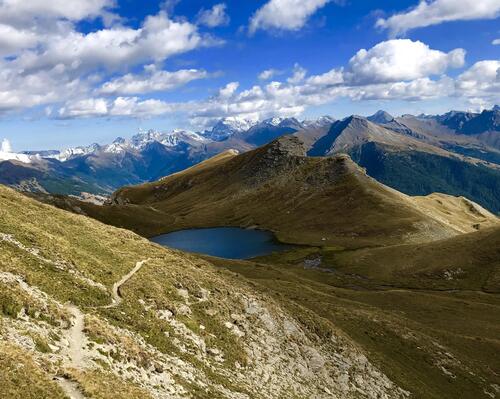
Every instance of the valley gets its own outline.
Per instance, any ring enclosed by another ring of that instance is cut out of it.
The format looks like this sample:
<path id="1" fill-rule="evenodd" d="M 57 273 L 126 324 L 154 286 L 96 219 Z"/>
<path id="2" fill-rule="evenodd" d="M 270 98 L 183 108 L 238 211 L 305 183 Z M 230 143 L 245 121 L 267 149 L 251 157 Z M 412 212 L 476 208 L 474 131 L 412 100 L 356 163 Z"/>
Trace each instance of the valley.
<path id="1" fill-rule="evenodd" d="M 302 307 L 291 307 L 256 289 L 252 282 L 217 267 L 210 261 L 157 246 L 130 232 L 104 225 L 85 217 L 71 214 L 37 202 L 0 186 L 0 212 L 1 315 L 0 319 L 2 388 L 12 397 L 30 396 L 62 398 L 69 385 L 85 398 L 143 398 L 152 397 L 243 398 L 352 396 L 361 393 L 370 396 L 407 397 L 406 391 L 396 385 L 370 362 L 361 348 L 334 325 Z M 33 380 L 30 385 L 16 382 Z M 61 378 L 69 383 L 60 385 Z"/>

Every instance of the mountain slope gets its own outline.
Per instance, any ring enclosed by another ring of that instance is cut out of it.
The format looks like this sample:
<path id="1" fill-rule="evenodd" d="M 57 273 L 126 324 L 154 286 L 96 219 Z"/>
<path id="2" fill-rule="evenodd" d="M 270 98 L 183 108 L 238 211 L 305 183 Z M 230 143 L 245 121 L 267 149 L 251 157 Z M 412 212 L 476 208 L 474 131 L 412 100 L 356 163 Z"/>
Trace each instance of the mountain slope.
<path id="1" fill-rule="evenodd" d="M 369 397 L 405 397 L 405 393 L 372 365 L 360 349 L 331 323 L 323 320 L 307 309 L 280 302 L 257 290 L 239 276 L 216 269 L 210 262 L 178 252 L 167 250 L 129 232 L 103 225 L 93 220 L 38 203 L 0 185 L 0 360 L 0 381 L 13 397 L 63 398 L 63 394 L 89 398 L 212 398 L 349 397 L 359 394 Z"/>
<path id="2" fill-rule="evenodd" d="M 466 149 L 458 143 L 455 144 L 427 133 L 427 129 L 421 126 L 416 131 L 414 122 L 411 129 L 403 123 L 395 120 L 383 125 L 373 123 L 364 118 L 354 116 L 334 123 L 326 134 L 311 145 L 307 155 L 314 156 L 322 156 L 343 153 L 349 154 L 355 162 L 366 169 L 368 174 L 384 184 L 410 195 L 427 195 L 433 192 L 441 192 L 452 195 L 465 196 L 496 213 L 500 212 L 500 169 L 498 165 L 460 154 L 458 148 Z M 496 159 L 494 151 L 490 151 L 492 161 Z M 467 147 L 472 155 L 477 154 L 471 147 Z M 409 118 L 404 118 L 405 124 Z"/>
<path id="3" fill-rule="evenodd" d="M 356 273 L 391 285 L 395 284 L 418 288 L 457 289 L 483 291 L 491 293 L 500 293 L 500 227 L 493 227 L 476 232 L 462 235 L 435 242 L 416 245 L 402 245 L 389 248 L 365 249 L 352 253 L 336 254 L 332 260 L 340 271 L 347 270 L 351 273 Z"/>
<path id="4" fill-rule="evenodd" d="M 219 265 L 250 279 L 264 292 L 271 292 L 285 301 L 303 306 L 337 324 L 363 347 L 367 349 L 388 374 L 411 392 L 412 397 L 429 399 L 480 398 L 496 397 L 499 379 L 497 371 L 500 364 L 498 357 L 500 324 L 499 314 L 500 298 L 500 229 L 496 227 L 435 242 L 353 250 L 340 250 L 336 248 L 301 248 L 285 254 L 275 254 L 250 261 L 213 260 Z"/>
<path id="5" fill-rule="evenodd" d="M 423 241 L 446 237 L 498 222 L 497 218 L 487 212 L 467 215 L 450 212 L 447 218 L 424 209 L 411 198 L 387 187 L 370 178 L 346 156 L 323 158 L 306 158 L 304 147 L 295 136 L 284 136 L 270 144 L 240 155 L 229 154 L 209 160 L 187 170 L 165 178 L 157 182 L 118 190 L 111 199 L 111 205 L 95 206 L 82 203 L 75 204 L 63 199 L 55 199 L 59 206 L 79 211 L 111 224 L 129 228 L 148 236 L 183 228 L 218 226 L 252 226 L 274 231 L 282 241 L 300 244 L 358 246 L 369 245 L 384 245 L 409 241 Z"/>

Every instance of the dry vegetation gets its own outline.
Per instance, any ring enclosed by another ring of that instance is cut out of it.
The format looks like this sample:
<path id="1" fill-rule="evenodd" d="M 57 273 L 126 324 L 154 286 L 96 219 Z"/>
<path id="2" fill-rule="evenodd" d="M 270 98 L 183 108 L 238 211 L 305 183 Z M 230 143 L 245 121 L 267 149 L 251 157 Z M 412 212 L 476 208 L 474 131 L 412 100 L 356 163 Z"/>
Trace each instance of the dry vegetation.
<path id="1" fill-rule="evenodd" d="M 11 190 L 0 187 L 0 281 L 4 286 L 1 292 L 0 337 L 11 344 L 1 348 L 0 376 L 11 397 L 30 397 L 26 391 L 39 398 L 56 398 L 75 391 L 86 398 L 113 398 L 120 386 L 120 397 L 261 398 L 347 397 L 366 396 L 405 397 L 406 393 L 393 383 L 367 359 L 362 350 L 332 324 L 304 307 L 289 309 L 232 272 L 218 269 L 205 260 L 159 247 L 132 233 L 38 203 Z M 147 260 L 144 266 L 118 289 L 122 301 L 112 305 L 112 286 L 131 270 L 138 261 Z"/>

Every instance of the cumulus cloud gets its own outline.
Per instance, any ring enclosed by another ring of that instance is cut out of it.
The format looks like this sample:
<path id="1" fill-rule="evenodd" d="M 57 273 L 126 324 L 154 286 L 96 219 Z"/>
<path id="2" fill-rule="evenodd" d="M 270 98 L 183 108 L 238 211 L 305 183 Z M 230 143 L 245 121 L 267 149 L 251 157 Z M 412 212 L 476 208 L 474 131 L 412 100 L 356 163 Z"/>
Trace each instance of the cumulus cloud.
<path id="1" fill-rule="evenodd" d="M 381 42 L 369 50 L 363 49 L 359 50 L 350 60 L 345 74 L 346 80 L 354 84 L 381 83 L 412 80 L 428 76 L 441 74 L 450 68 L 457 68 L 464 65 L 465 49 L 456 49 L 447 53 L 429 48 L 429 46 L 419 41 L 412 41 L 408 39 L 398 39 Z"/>
<path id="2" fill-rule="evenodd" d="M 272 79 L 274 77 L 282 73 L 282 72 L 276 69 L 268 69 L 263 71 L 258 75 L 258 79 L 263 81 Z"/>
<path id="3" fill-rule="evenodd" d="M 69 102 L 59 109 L 57 114 L 57 118 L 62 119 L 88 118 L 103 117 L 123 117 L 146 118 L 158 115 L 163 115 L 174 111 L 175 105 L 169 104 L 163 101 L 154 99 L 142 100 L 137 97 L 117 97 L 116 99 L 92 98 Z"/>
<path id="4" fill-rule="evenodd" d="M 12 24 L 31 24 L 34 19 L 54 19 L 61 18 L 73 21 L 78 21 L 89 18 L 92 18 L 105 15 L 108 10 L 116 5 L 114 0 L 43 0 L 3 0 L 0 4 L 0 21 Z"/>
<path id="5" fill-rule="evenodd" d="M 343 69 L 333 69 L 323 74 L 312 76 L 307 79 L 307 83 L 311 85 L 318 86 L 333 86 L 341 84 L 344 82 L 344 74 Z"/>
<path id="6" fill-rule="evenodd" d="M 467 70 L 458 76 L 456 80 L 456 94 L 460 96 L 464 96 L 469 98 L 482 99 L 487 102 L 491 102 L 498 101 L 498 93 L 500 93 L 500 60 L 484 60 L 475 63 Z"/>
<path id="7" fill-rule="evenodd" d="M 204 70 L 190 69 L 179 70 L 174 72 L 159 70 L 153 65 L 145 66 L 145 73 L 140 75 L 134 74 L 127 74 L 105 83 L 99 91 L 103 94 L 113 95 L 116 94 L 141 94 L 162 91 L 168 91 L 177 88 L 197 79 L 203 79 L 208 77 L 208 73 Z"/>
<path id="8" fill-rule="evenodd" d="M 103 67 L 109 70 L 117 70 L 150 61 L 160 62 L 174 55 L 186 52 L 202 46 L 214 44 L 211 39 L 200 35 L 196 26 L 186 21 L 175 21 L 169 18 L 165 12 L 161 11 L 158 15 L 148 16 L 141 27 L 137 29 L 127 28 L 119 26 L 86 34 L 75 31 L 68 32 L 65 36 L 47 43 L 42 50 L 29 51 L 22 54 L 16 62 L 23 70 L 46 68 L 55 65 L 63 65 L 67 70 L 81 72 Z"/>
<path id="9" fill-rule="evenodd" d="M 131 116 L 144 117 L 174 113 L 183 113 L 198 127 L 209 125 L 220 117 L 239 117 L 249 119 L 260 119 L 273 116 L 299 116 L 306 108 L 327 103 L 341 97 L 348 98 L 356 101 L 371 100 L 396 100 L 415 101 L 463 94 L 471 98 L 494 92 L 494 85 L 498 75 L 498 65 L 490 61 L 484 64 L 479 63 L 460 75 L 457 81 L 445 75 L 447 69 L 461 66 L 464 62 L 464 51 L 456 50 L 446 53 L 432 49 L 420 42 L 413 42 L 409 40 L 391 40 L 379 44 L 368 50 L 359 50 L 345 67 L 334 68 L 324 73 L 308 76 L 307 71 L 298 64 L 294 66 L 292 76 L 282 82 L 274 81 L 257 85 L 241 90 L 239 82 L 231 82 L 219 89 L 215 95 L 204 100 L 180 103 L 171 103 L 155 100 L 141 100 L 135 97 L 122 97 L 119 101 L 107 100 L 107 116 Z M 68 107 L 61 113 L 67 117 L 80 117 L 87 112 L 86 108 L 77 103 L 78 107 Z M 471 90 L 475 87 L 482 87 L 481 93 L 475 93 Z M 270 78 L 273 73 L 265 71 L 264 77 Z"/>
<path id="10" fill-rule="evenodd" d="M 88 97 L 99 87 L 107 94 L 142 94 L 148 91 L 170 90 L 192 80 L 207 77 L 207 72 L 199 70 L 184 70 L 173 72 L 148 70 L 143 74 L 135 75 L 126 72 L 134 66 L 150 63 L 160 64 L 171 56 L 187 52 L 200 47 L 220 44 L 216 39 L 199 33 L 197 26 L 185 20 L 172 20 L 165 11 L 147 17 L 137 29 L 118 24 L 87 33 L 78 32 L 77 22 L 99 16 L 104 18 L 115 3 L 110 0 L 72 0 L 44 2 L 36 0 L 30 1 L 0 0 L 0 113 Z M 108 75 L 125 74 L 105 83 Z M 92 104 L 82 104 L 82 116 Z M 106 114 L 102 105 L 96 115 Z M 81 115 L 75 111 L 76 118 Z"/>
<path id="11" fill-rule="evenodd" d="M 63 107 L 59 111 L 59 116 L 62 118 L 78 118 L 93 117 L 104 116 L 108 115 L 108 104 L 105 99 L 97 99 L 91 98 L 77 101 L 70 101 Z"/>
<path id="12" fill-rule="evenodd" d="M 31 48 L 37 45 L 38 41 L 38 36 L 34 32 L 27 29 L 17 29 L 11 26 L 4 24 L 0 24 L 0 55 L 6 56 L 16 54 L 20 49 Z"/>
<path id="13" fill-rule="evenodd" d="M 364 86 L 357 86 L 348 88 L 348 96 L 356 101 L 369 100 L 395 100 L 416 101 L 442 97 L 453 93 L 453 80 L 447 77 L 444 77 L 436 81 L 426 77 L 408 81 L 378 84 L 372 84 Z"/>
<path id="14" fill-rule="evenodd" d="M 229 98 L 234 95 L 234 94 L 237 90 L 239 86 L 239 82 L 232 82 L 230 83 L 229 83 L 224 87 L 219 90 L 218 98 Z"/>
<path id="15" fill-rule="evenodd" d="M 304 80 L 307 73 L 307 70 L 299 65 L 300 64 L 295 64 L 294 66 L 293 73 L 291 77 L 287 79 L 288 83 L 294 84 L 298 84 Z"/>
<path id="16" fill-rule="evenodd" d="M 225 3 L 215 4 L 211 9 L 205 10 L 207 9 L 201 9 L 197 16 L 197 23 L 211 28 L 215 28 L 213 27 L 228 25 L 230 21 L 230 19 L 226 12 L 227 7 Z"/>
<path id="17" fill-rule="evenodd" d="M 271 0 L 256 11 L 250 20 L 249 33 L 254 34 L 258 29 L 266 30 L 270 29 L 294 31 L 300 30 L 307 22 L 310 17 L 318 10 L 326 5 L 331 0 Z"/>
<path id="18" fill-rule="evenodd" d="M 41 70 L 28 74 L 24 74 L 20 71 L 0 62 L 0 113 L 24 109 L 36 106 L 58 102 L 85 95 L 89 92 L 92 82 L 92 77 L 86 78 L 81 77 L 77 78 L 73 78 L 66 75 L 57 67 L 47 70 Z"/>
<path id="19" fill-rule="evenodd" d="M 117 97 L 112 103 L 110 110 L 110 116 L 122 116 L 140 118 L 148 118 L 153 116 L 162 115 L 174 112 L 176 105 L 167 103 L 161 100 L 151 99 L 142 100 L 137 97 Z"/>
<path id="20" fill-rule="evenodd" d="M 405 12 L 393 15 L 387 19 L 382 18 L 377 21 L 376 26 L 384 29 L 388 29 L 391 35 L 400 35 L 412 29 L 416 28 L 429 26 L 451 21 L 463 20 L 486 19 L 494 19 L 500 15 L 500 1 L 496 0 L 421 0 L 417 6 Z"/>
<path id="21" fill-rule="evenodd" d="M 498 39 L 496 39 L 492 41 L 492 45 L 500 45 L 500 38 Z"/>
<path id="22" fill-rule="evenodd" d="M 3 139 L 0 148 L 0 152 L 7 153 L 12 153 L 12 147 L 10 141 L 7 139 Z"/>

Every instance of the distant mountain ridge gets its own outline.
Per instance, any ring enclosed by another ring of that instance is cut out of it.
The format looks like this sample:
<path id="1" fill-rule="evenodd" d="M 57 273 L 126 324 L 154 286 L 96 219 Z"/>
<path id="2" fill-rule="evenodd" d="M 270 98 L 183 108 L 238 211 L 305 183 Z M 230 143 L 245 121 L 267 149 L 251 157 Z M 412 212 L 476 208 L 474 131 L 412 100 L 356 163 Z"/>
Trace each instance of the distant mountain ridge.
<path id="1" fill-rule="evenodd" d="M 295 134 L 304 142 L 310 156 L 328 156 L 343 152 L 347 153 L 373 177 L 408 194 L 424 195 L 437 191 L 466 196 L 497 212 L 500 211 L 498 167 L 500 160 L 499 106 L 479 113 L 452 111 L 442 115 L 406 115 L 395 117 L 382 110 L 368 117 L 354 115 L 338 121 L 326 115 L 317 119 L 300 121 L 295 118 L 272 118 L 261 121 L 232 117 L 221 119 L 210 129 L 200 132 L 177 129 L 169 132 L 152 130 L 140 132 L 129 139 L 119 137 L 110 144 L 71 148 L 63 151 L 31 151 L 18 154 L 0 152 L 0 182 L 24 190 L 79 195 L 83 192 L 106 195 L 124 185 L 133 185 L 155 180 L 194 165 L 215 155 L 230 149 L 245 152 L 267 143 L 283 135 Z"/>
<path id="2" fill-rule="evenodd" d="M 488 129 L 496 128 L 490 116 L 499 110 L 492 110 L 477 114 L 452 112 L 442 116 L 421 116 L 417 117 L 406 115 L 400 118 L 394 118 L 382 110 L 369 117 L 351 116 L 333 123 L 327 132 L 310 145 L 308 156 L 331 156 L 341 153 L 345 153 L 351 156 L 355 162 L 366 169 L 368 174 L 384 184 L 410 195 L 427 195 L 433 192 L 442 192 L 453 195 L 464 196 L 496 212 L 500 212 L 500 151 L 480 140 L 484 134 L 499 136 L 498 131 L 484 130 L 477 136 L 466 135 L 450 129 L 445 123 L 462 128 L 472 121 L 485 121 L 483 128 Z"/>
<path id="3" fill-rule="evenodd" d="M 273 118 L 257 122 L 231 117 L 219 121 L 212 129 L 197 133 L 192 131 L 177 129 L 170 132 L 161 132 L 154 130 L 142 131 L 128 139 L 119 137 L 110 144 L 102 145 L 95 143 L 90 145 L 71 148 L 61 151 L 27 151 L 22 153 L 0 152 L 0 182 L 25 191 L 78 195 L 86 192 L 102 195 L 109 194 L 123 185 L 137 184 L 158 179 L 162 177 L 184 169 L 228 149 L 247 151 L 284 134 L 291 134 L 303 128 L 307 124 L 292 118 Z M 319 118 L 316 125 L 323 125 L 327 119 Z"/>

